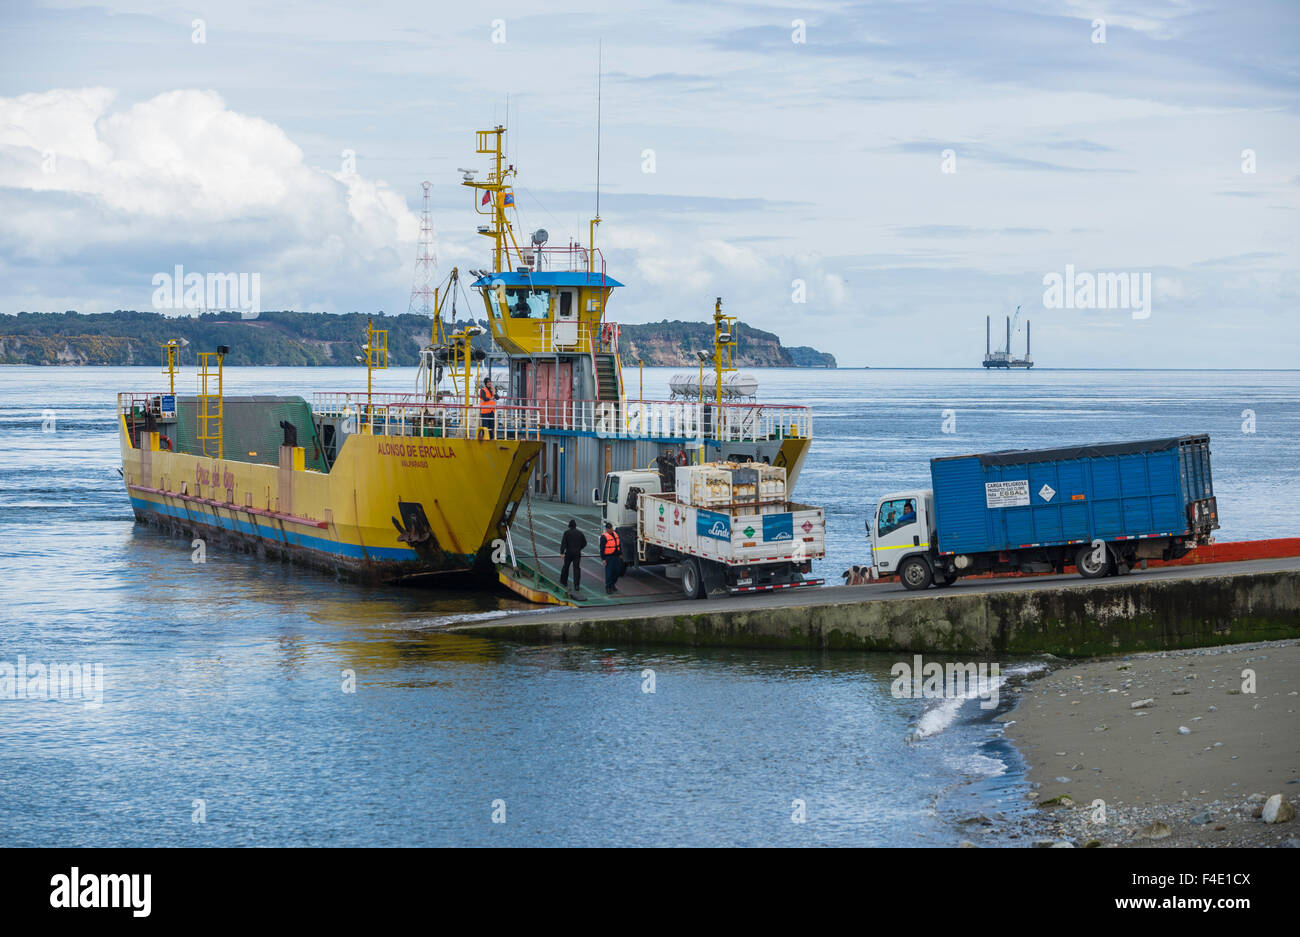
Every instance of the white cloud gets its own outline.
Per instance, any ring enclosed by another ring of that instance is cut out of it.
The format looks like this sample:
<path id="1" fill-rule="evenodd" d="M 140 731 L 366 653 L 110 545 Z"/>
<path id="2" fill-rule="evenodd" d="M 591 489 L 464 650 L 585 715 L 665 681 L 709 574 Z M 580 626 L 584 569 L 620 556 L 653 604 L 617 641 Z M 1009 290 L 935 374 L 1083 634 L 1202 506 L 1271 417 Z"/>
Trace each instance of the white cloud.
<path id="1" fill-rule="evenodd" d="M 808 9 L 809 43 L 789 43 L 789 11 L 736 0 L 686 15 L 639 0 L 624 8 L 503 0 L 487 19 L 477 7 L 450 8 L 431 26 L 414 0 L 319 5 L 307 19 L 292 7 L 242 0 L 183 16 L 160 0 L 30 3 L 30 27 L 0 33 L 15 92 L 113 82 L 115 88 L 53 91 L 0 101 L 0 310 L 147 306 L 149 275 L 180 261 L 188 269 L 261 271 L 263 307 L 406 310 L 412 275 L 420 181 L 433 180 L 441 271 L 485 266 L 489 254 L 454 167 L 477 165 L 471 130 L 505 121 L 530 223 L 549 228 L 553 245 L 587 237 L 594 177 L 596 44 L 604 37 L 601 243 L 612 276 L 626 283 L 610 313 L 627 322 L 707 318 L 716 296 L 747 322 L 835 352 L 844 363 L 967 365 L 982 348 L 982 316 L 1040 304 L 1044 272 L 1064 269 L 1153 271 L 1157 302 L 1152 319 L 1035 311 L 1039 365 L 1291 365 L 1300 337 L 1288 312 L 1297 289 L 1297 121 L 1286 79 L 1295 4 L 1271 0 L 1248 18 L 1221 4 L 1015 0 L 980 9 L 952 0 L 929 4 L 823 4 Z M 364 179 L 337 173 L 343 150 L 355 151 Z M 1211 347 L 1202 333 L 1228 317 L 1237 327 Z M 191 43 L 191 16 L 207 18 L 207 44 Z M 492 44 L 490 18 L 507 19 L 509 42 Z M 1107 19 L 1108 44 L 1091 42 L 1093 17 Z M 1142 338 L 1116 347 L 1110 327 L 1142 332 Z M 1258 173 L 1242 173 L 1241 150 L 1258 153 Z M 940 152 L 955 149 L 957 173 L 941 173 Z M 804 280 L 808 302 L 791 304 L 791 280 Z M 643 173 L 644 148 L 657 150 L 657 173 Z M 45 150 L 55 150 L 57 175 L 42 173 Z M 920 339 L 893 347 L 903 329 Z"/>
<path id="2" fill-rule="evenodd" d="M 142 267 L 134 272 L 139 287 L 88 298 L 98 308 L 147 307 L 152 271 L 221 261 L 227 270 L 262 272 L 264 307 L 341 308 L 370 293 L 372 306 L 396 307 L 402 291 L 408 289 L 419 221 L 400 196 L 382 182 L 307 165 L 302 150 L 276 124 L 228 109 L 218 93 L 193 90 L 169 91 L 123 109 L 113 109 L 114 91 L 87 87 L 0 98 L 0 186 L 19 196 L 13 210 L 0 213 L 0 241 L 39 263 L 58 266 L 97 248 L 131 254 Z"/>

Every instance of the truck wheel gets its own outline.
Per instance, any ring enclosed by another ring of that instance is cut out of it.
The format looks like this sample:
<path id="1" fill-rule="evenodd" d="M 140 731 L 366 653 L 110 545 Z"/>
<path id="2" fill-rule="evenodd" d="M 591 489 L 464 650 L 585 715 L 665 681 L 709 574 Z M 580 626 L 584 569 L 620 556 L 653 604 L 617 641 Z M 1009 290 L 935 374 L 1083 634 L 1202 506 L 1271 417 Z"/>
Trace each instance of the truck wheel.
<path id="1" fill-rule="evenodd" d="M 705 596 L 699 562 L 692 558 L 686 558 L 682 564 L 682 575 L 681 579 L 683 593 L 687 599 L 699 599 Z"/>
<path id="2" fill-rule="evenodd" d="M 1109 550 L 1105 551 L 1099 563 L 1093 555 L 1095 549 L 1088 544 L 1080 547 L 1075 557 L 1075 566 L 1080 576 L 1086 579 L 1093 579 L 1105 577 L 1109 574 L 1111 565 Z"/>
<path id="3" fill-rule="evenodd" d="M 919 591 L 929 588 L 933 580 L 931 568 L 925 560 L 918 557 L 909 557 L 901 564 L 898 574 L 900 579 L 905 587 L 910 590 Z"/>

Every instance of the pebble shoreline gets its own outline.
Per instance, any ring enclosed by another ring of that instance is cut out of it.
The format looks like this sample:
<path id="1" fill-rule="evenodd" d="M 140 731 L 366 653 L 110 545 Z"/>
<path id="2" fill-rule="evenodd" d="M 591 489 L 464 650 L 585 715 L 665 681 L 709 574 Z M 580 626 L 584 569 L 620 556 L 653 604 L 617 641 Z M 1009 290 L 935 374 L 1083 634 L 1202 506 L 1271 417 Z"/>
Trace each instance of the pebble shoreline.
<path id="1" fill-rule="evenodd" d="M 983 817 L 963 819 L 968 838 L 961 845 L 1015 845 L 1049 847 L 1300 846 L 1300 822 L 1295 817 L 1300 787 L 1300 639 L 1118 656 L 1056 665 L 1039 677 L 1009 688 L 1019 703 L 998 719 L 1028 764 L 1029 797 L 1036 806 L 1021 817 L 995 822 Z"/>

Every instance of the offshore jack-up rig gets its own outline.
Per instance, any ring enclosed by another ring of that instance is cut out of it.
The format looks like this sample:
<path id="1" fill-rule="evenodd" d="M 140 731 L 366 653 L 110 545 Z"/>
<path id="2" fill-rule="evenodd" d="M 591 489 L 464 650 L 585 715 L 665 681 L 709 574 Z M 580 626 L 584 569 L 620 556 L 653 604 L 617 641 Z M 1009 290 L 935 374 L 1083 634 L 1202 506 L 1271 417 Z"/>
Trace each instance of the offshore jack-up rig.
<path id="1" fill-rule="evenodd" d="M 1009 369 L 1014 368 L 1033 368 L 1033 361 L 1030 351 L 1030 322 L 1026 319 L 1026 353 L 1023 359 L 1013 358 L 1011 351 L 1011 342 L 1014 323 L 1018 321 L 1021 307 L 1017 306 L 1014 321 L 1012 316 L 1007 316 L 1006 347 L 997 351 L 991 350 L 991 317 L 986 316 L 986 353 L 983 360 L 983 365 L 986 369 L 993 368 Z"/>

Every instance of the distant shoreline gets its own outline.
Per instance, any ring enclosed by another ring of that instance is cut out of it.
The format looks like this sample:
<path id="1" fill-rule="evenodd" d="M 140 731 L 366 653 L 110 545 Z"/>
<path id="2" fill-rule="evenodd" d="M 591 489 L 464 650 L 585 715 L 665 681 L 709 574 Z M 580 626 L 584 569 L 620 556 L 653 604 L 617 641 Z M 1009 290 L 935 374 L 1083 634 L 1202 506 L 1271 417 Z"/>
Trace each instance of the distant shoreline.
<path id="1" fill-rule="evenodd" d="M 1300 368 L 1109 368 L 1073 367 L 1048 368 L 1036 367 L 1033 372 L 1070 373 L 1234 373 L 1283 374 L 1300 373 Z M 961 367 L 907 367 L 851 366 L 838 365 L 834 368 L 821 366 L 778 366 L 742 365 L 743 370 L 758 371 L 833 372 L 860 371 L 903 372 L 915 371 L 930 372 L 985 372 L 983 366 Z M 0 368 L 13 368 L 44 369 L 135 368 L 155 370 L 156 364 L 83 364 L 68 362 L 33 364 L 18 362 L 0 363 Z M 226 365 L 230 367 L 282 369 L 351 368 L 364 369 L 359 365 L 327 362 L 320 364 L 260 364 Z M 645 368 L 660 370 L 681 370 L 689 365 L 647 364 Z M 416 365 L 393 365 L 392 369 L 407 367 L 412 369 Z M 624 368 L 636 366 L 624 364 Z"/>
<path id="2" fill-rule="evenodd" d="M 224 312 L 172 317 L 151 311 L 117 310 L 96 314 L 23 312 L 0 316 L 0 364 L 61 366 L 113 366 L 152 365 L 160 360 L 160 346 L 169 341 L 182 341 L 181 366 L 192 364 L 197 352 L 227 346 L 227 366 L 351 366 L 361 351 L 370 322 L 379 326 L 386 334 L 388 365 L 417 366 L 422 350 L 434 341 L 435 320 L 423 314 L 306 313 L 288 310 L 263 312 L 250 319 Z M 697 352 L 712 350 L 715 335 L 713 322 L 665 320 L 658 322 L 617 324 L 617 345 L 622 367 L 661 366 L 693 369 L 698 365 Z M 786 367 L 833 370 L 837 363 L 835 356 L 808 346 L 784 344 L 778 335 L 741 321 L 735 324 L 731 361 L 737 368 Z M 484 333 L 473 339 L 475 351 L 491 352 L 491 335 Z M 487 325 L 486 318 L 443 323 L 444 330 L 455 330 L 471 324 Z"/>

